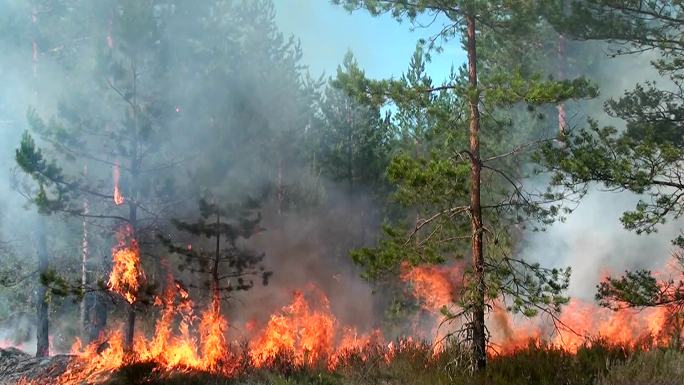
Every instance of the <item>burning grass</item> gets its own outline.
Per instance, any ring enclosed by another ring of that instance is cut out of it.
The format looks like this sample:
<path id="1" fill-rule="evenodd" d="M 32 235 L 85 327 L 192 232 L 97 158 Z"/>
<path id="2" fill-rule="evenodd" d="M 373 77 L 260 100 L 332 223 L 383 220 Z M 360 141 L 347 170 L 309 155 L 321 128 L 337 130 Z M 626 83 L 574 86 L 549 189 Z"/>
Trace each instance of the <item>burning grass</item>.
<path id="1" fill-rule="evenodd" d="M 335 369 L 329 369 L 325 361 L 318 362 L 314 365 L 297 364 L 293 352 L 280 354 L 268 365 L 257 367 L 250 364 L 247 350 L 241 356 L 245 359 L 242 366 L 231 376 L 196 370 L 167 370 L 153 362 L 139 362 L 125 365 L 112 372 L 102 383 L 108 385 L 139 384 L 161 385 L 204 384 L 346 385 L 384 384 L 388 385 L 441 384 L 470 385 L 549 384 L 606 385 L 629 384 L 683 384 L 682 365 L 684 353 L 675 348 L 644 350 L 608 344 L 603 341 L 596 341 L 581 347 L 574 353 L 549 345 L 532 343 L 511 355 L 492 357 L 486 372 L 473 376 L 469 371 L 465 353 L 455 346 L 447 348 L 436 356 L 429 344 L 396 341 L 395 347 L 391 352 L 391 359 L 387 359 L 390 348 L 372 345 L 362 352 L 351 353 L 344 356 Z"/>
<path id="2" fill-rule="evenodd" d="M 169 277 L 164 293 L 153 300 L 159 312 L 153 332 L 125 336 L 121 329 L 114 328 L 86 347 L 77 341 L 72 348 L 72 357 L 61 375 L 23 381 L 25 385 L 59 384 L 64 385 L 97 384 L 251 383 L 258 384 L 461 384 L 485 383 L 490 384 L 531 383 L 540 384 L 612 384 L 610 368 L 619 368 L 621 376 L 628 376 L 632 366 L 655 362 L 661 366 L 640 372 L 654 375 L 675 371 L 671 357 L 682 357 L 682 353 L 674 348 L 668 357 L 646 352 L 663 350 L 667 346 L 677 345 L 682 337 L 682 327 L 669 328 L 664 313 L 659 309 L 643 313 L 614 312 L 575 300 L 568 305 L 560 320 L 574 329 L 572 333 L 547 334 L 542 325 L 529 321 L 516 324 L 501 302 L 496 304 L 489 321 L 493 344 L 489 352 L 490 364 L 486 372 L 475 376 L 470 373 L 470 350 L 440 337 L 459 328 L 458 322 L 450 323 L 451 331 L 438 328 L 443 318 L 442 308 L 454 304 L 463 282 L 460 266 L 442 267 L 403 265 L 401 277 L 413 288 L 413 295 L 434 322 L 434 327 L 424 341 L 417 335 L 389 341 L 377 330 L 361 333 L 352 327 L 341 324 L 333 314 L 326 294 L 312 286 L 294 293 L 290 303 L 273 312 L 262 325 L 250 324 L 248 335 L 234 335 L 222 313 L 218 296 L 207 304 L 195 304 L 182 284 Z M 113 266 L 108 285 L 133 310 L 138 303 L 138 293 L 145 278 L 140 262 L 138 249 L 130 227 L 119 228 L 117 245 L 113 250 Z"/>
<path id="3" fill-rule="evenodd" d="M 126 347 L 123 331 L 115 328 L 95 343 L 84 346 L 78 341 L 73 345 L 71 359 L 63 373 L 57 377 L 25 381 L 25 384 L 57 384 L 64 385 L 99 384 L 231 383 L 237 379 L 241 383 L 384 384 L 501 383 L 514 383 L 508 379 L 528 379 L 524 383 L 545 383 L 592 384 L 598 381 L 611 381 L 607 370 L 615 365 L 644 362 L 633 358 L 652 350 L 661 350 L 680 341 L 680 332 L 667 334 L 661 313 L 633 315 L 608 311 L 603 319 L 594 306 L 572 303 L 565 321 L 583 331 L 585 337 L 569 333 L 544 339 L 540 328 L 535 324 L 515 325 L 506 311 L 493 312 L 492 328 L 499 331 L 489 352 L 490 365 L 486 373 L 473 377 L 470 373 L 469 350 L 447 342 L 437 344 L 408 337 L 388 342 L 379 330 L 364 334 L 340 323 L 332 313 L 326 295 L 314 287 L 293 294 L 292 302 L 273 313 L 266 322 L 253 328 L 251 336 L 233 336 L 217 302 L 196 306 L 183 286 L 170 277 L 165 292 L 153 302 L 160 308 L 153 335 L 136 334 L 132 346 Z M 420 287 L 430 288 L 429 275 L 420 275 Z M 601 331 L 603 337 L 591 336 L 586 330 Z M 124 294 L 134 292 L 130 288 L 122 293 L 123 299 L 131 303 Z M 434 270 L 440 278 L 445 272 Z M 662 370 L 673 370 L 669 364 Z M 627 374 L 630 368 L 620 369 Z"/>

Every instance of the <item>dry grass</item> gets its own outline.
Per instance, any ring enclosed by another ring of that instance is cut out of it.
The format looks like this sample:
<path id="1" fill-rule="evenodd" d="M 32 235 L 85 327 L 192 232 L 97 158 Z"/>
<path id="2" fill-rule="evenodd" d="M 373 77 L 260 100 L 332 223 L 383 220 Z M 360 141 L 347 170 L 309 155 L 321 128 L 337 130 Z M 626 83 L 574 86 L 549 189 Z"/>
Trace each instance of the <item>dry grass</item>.
<path id="1" fill-rule="evenodd" d="M 597 341 L 573 354 L 548 346 L 532 344 L 513 355 L 491 358 L 486 372 L 472 376 L 465 361 L 466 356 L 456 347 L 434 357 L 428 346 L 413 344 L 397 350 L 391 360 L 385 360 L 386 351 L 380 349 L 346 356 L 336 370 L 329 372 L 324 365 L 315 368 L 290 366 L 285 362 L 280 362 L 272 367 L 259 369 L 248 368 L 240 375 L 234 378 L 223 378 L 204 373 L 188 373 L 160 374 L 144 364 L 125 368 L 113 376 L 109 385 L 137 384 L 160 385 L 318 385 L 447 385 L 515 385 L 519 384 L 560 385 L 625 385 L 649 384 L 662 385 L 684 385 L 684 352 L 673 349 L 659 349 L 648 351 L 635 351 Z"/>

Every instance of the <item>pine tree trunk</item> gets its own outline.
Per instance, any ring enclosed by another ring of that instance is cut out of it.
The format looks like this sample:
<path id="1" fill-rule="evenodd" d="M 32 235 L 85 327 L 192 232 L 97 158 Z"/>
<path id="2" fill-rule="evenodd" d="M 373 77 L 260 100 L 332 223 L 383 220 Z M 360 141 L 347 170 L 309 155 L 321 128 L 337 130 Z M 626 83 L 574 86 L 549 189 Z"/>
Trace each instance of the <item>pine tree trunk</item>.
<path id="1" fill-rule="evenodd" d="M 347 165 L 348 185 L 350 197 L 353 196 L 354 188 L 354 176 L 353 139 L 353 131 L 354 127 L 353 116 L 353 107 L 348 99 L 347 99 L 346 103 L 348 115 L 348 136 L 347 140 L 348 144 L 347 149 Z"/>
<path id="2" fill-rule="evenodd" d="M 475 293 L 472 308 L 472 330 L 474 363 L 476 370 L 482 370 L 486 365 L 485 309 L 485 296 L 482 213 L 480 200 L 481 194 L 480 190 L 481 184 L 481 168 L 479 134 L 480 126 L 479 105 L 479 96 L 477 90 L 477 66 L 475 20 L 472 15 L 466 15 L 467 29 L 467 42 L 468 74 L 470 90 L 469 100 L 470 120 L 470 149 L 471 171 L 470 210 L 471 217 L 472 239 L 471 250 L 474 275 Z"/>
<path id="3" fill-rule="evenodd" d="M 138 107 L 137 104 L 137 74 L 136 63 L 133 58 L 131 61 L 132 81 L 132 109 L 133 123 L 132 154 L 130 166 L 129 197 L 128 201 L 129 207 L 129 224 L 131 228 L 133 240 L 139 245 L 137 219 L 137 206 L 139 198 L 138 187 L 141 157 L 139 147 Z M 128 317 L 126 325 L 125 342 L 126 349 L 130 351 L 133 347 L 133 343 L 135 327 L 135 303 L 131 303 L 128 310 Z"/>
<path id="4" fill-rule="evenodd" d="M 215 251 L 214 264 L 211 271 L 212 277 L 212 304 L 215 314 L 218 314 L 219 310 L 220 298 L 220 287 L 219 274 L 220 252 L 220 215 L 217 206 L 216 223 L 216 247 Z"/>
<path id="5" fill-rule="evenodd" d="M 557 50 L 558 60 L 558 81 L 565 79 L 565 39 L 563 35 L 559 33 L 558 40 L 558 46 Z M 558 119 L 558 134 L 561 140 L 564 140 L 566 133 L 567 126 L 566 123 L 566 117 L 565 106 L 563 102 L 562 102 L 557 105 Z"/>
<path id="6" fill-rule="evenodd" d="M 284 193 L 283 166 L 283 159 L 281 154 L 278 160 L 277 167 L 276 195 L 277 203 L 277 214 L 281 215 L 283 210 L 285 197 Z"/>
<path id="7" fill-rule="evenodd" d="M 36 292 L 36 339 L 37 337 L 36 354 L 37 357 L 45 357 L 49 356 L 49 321 L 48 317 L 49 305 L 47 301 L 47 287 L 39 282 L 38 288 Z M 48 269 L 48 256 L 46 236 L 45 231 L 44 216 L 39 214 L 37 220 L 36 232 L 37 240 L 38 268 L 39 277 L 46 273 Z"/>
<path id="8" fill-rule="evenodd" d="M 82 219 L 83 232 L 82 245 L 81 287 L 85 291 L 88 283 L 88 230 L 85 216 Z M 89 335 L 88 329 L 89 327 L 89 317 L 88 313 L 91 302 L 91 295 L 85 295 L 81 302 L 80 307 L 80 322 L 82 329 L 82 336 L 85 337 Z M 84 215 L 88 214 L 88 202 L 85 198 L 83 204 Z M 84 173 L 87 173 L 87 167 L 84 167 Z"/>

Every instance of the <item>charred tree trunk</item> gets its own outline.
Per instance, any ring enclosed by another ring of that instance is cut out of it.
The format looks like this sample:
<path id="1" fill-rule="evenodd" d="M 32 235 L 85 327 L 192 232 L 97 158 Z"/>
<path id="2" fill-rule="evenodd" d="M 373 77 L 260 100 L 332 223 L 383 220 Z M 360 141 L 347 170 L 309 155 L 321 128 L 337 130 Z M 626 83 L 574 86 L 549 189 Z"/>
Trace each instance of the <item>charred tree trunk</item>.
<path id="1" fill-rule="evenodd" d="M 486 365 L 485 307 L 485 280 L 483 246 L 483 227 L 481 203 L 481 167 L 479 134 L 480 126 L 479 103 L 479 96 L 477 88 L 477 64 L 475 22 L 473 15 L 466 15 L 467 29 L 467 45 L 469 92 L 469 107 L 470 115 L 469 134 L 471 173 L 470 209 L 472 238 L 471 249 L 475 288 L 474 299 L 472 306 L 472 324 L 473 352 L 476 370 L 482 370 Z"/>
<path id="2" fill-rule="evenodd" d="M 131 59 L 132 80 L 132 100 L 133 132 L 133 137 L 131 143 L 132 148 L 130 166 L 129 197 L 128 201 L 129 205 L 129 224 L 131 228 L 132 236 L 133 241 L 138 245 L 140 244 L 138 237 L 137 206 L 139 199 L 139 194 L 138 187 L 141 162 L 138 120 L 137 91 L 137 72 L 135 59 Z M 130 304 L 128 311 L 128 317 L 126 325 L 125 344 L 127 350 L 132 350 L 135 328 L 135 302 Z"/>
<path id="3" fill-rule="evenodd" d="M 40 282 L 36 294 L 36 339 L 37 337 L 36 354 L 37 357 L 45 357 L 49 356 L 49 306 L 47 296 L 47 287 Z M 45 231 L 44 216 L 39 214 L 37 220 L 36 232 L 37 240 L 38 268 L 39 278 L 46 274 L 49 266 L 46 236 Z"/>

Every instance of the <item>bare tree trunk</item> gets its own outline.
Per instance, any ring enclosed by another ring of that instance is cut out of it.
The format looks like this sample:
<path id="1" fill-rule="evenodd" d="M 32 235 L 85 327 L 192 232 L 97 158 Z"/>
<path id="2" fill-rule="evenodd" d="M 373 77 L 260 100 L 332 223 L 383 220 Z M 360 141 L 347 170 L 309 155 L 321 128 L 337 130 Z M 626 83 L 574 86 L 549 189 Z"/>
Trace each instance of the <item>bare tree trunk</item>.
<path id="1" fill-rule="evenodd" d="M 348 135 L 347 142 L 348 140 L 347 154 L 347 163 L 348 185 L 350 197 L 353 196 L 354 190 L 354 173 L 353 140 L 353 131 L 354 127 L 353 114 L 353 107 L 347 97 L 346 102 L 348 117 Z"/>
<path id="2" fill-rule="evenodd" d="M 283 172 L 283 162 L 282 155 L 279 156 L 277 167 L 276 195 L 277 203 L 277 214 L 281 216 L 283 209 L 284 205 L 285 193 L 284 189 Z"/>
<path id="3" fill-rule="evenodd" d="M 49 305 L 47 299 L 47 287 L 40 282 L 36 294 L 36 315 L 37 319 L 36 326 L 36 339 L 37 337 L 36 354 L 37 357 L 49 357 Z M 39 214 L 37 220 L 36 232 L 37 240 L 38 268 L 39 277 L 44 275 L 48 269 L 48 257 L 47 244 L 45 230 L 45 217 Z"/>
<path id="4" fill-rule="evenodd" d="M 220 215 L 219 210 L 217 205 L 216 222 L 216 247 L 215 251 L 214 264 L 211 271 L 212 277 L 212 302 L 213 310 L 217 315 L 220 310 L 219 308 L 220 304 L 220 286 L 219 275 L 220 253 Z"/>
<path id="5" fill-rule="evenodd" d="M 141 155 L 140 157 L 139 140 L 137 94 L 137 69 L 135 59 L 131 59 L 132 83 L 132 108 L 133 124 L 132 153 L 130 168 L 129 195 L 128 204 L 129 202 L 129 223 L 132 233 L 132 239 L 139 245 L 138 239 L 137 206 L 139 198 L 138 186 L 140 169 Z M 126 325 L 125 342 L 126 349 L 130 351 L 133 347 L 133 343 L 135 327 L 135 302 L 130 304 L 128 311 L 128 317 Z"/>
<path id="6" fill-rule="evenodd" d="M 565 77 L 565 39 L 563 35 L 559 33 L 557 53 L 558 57 L 558 80 L 563 80 Z M 558 119 L 558 133 L 561 140 L 565 138 L 567 129 L 566 120 L 565 104 L 562 102 L 557 105 Z"/>
<path id="7" fill-rule="evenodd" d="M 471 181 L 470 202 L 470 210 L 472 234 L 471 250 L 475 284 L 474 302 L 472 306 L 472 326 L 473 352 L 476 370 L 482 370 L 486 365 L 485 307 L 485 295 L 483 241 L 483 228 L 481 204 L 481 168 L 479 134 L 480 126 L 479 105 L 479 97 L 477 89 L 477 66 L 475 20 L 472 15 L 466 15 L 467 29 L 467 42 L 468 74 L 470 90 L 469 100 L 470 120 L 469 130 L 470 136 Z"/>
<path id="8" fill-rule="evenodd" d="M 86 289 L 88 282 L 88 262 L 89 264 L 88 255 L 88 231 L 86 217 L 83 215 L 82 224 L 83 228 L 82 251 L 81 281 L 81 285 L 84 291 Z M 84 337 L 88 336 L 89 320 L 88 312 L 90 303 L 91 296 L 86 294 L 82 300 L 80 306 L 80 322 L 82 329 L 82 336 Z M 83 201 L 83 209 L 84 215 L 87 215 L 89 210 L 87 198 Z M 84 166 L 84 174 L 87 174 L 87 166 Z"/>

